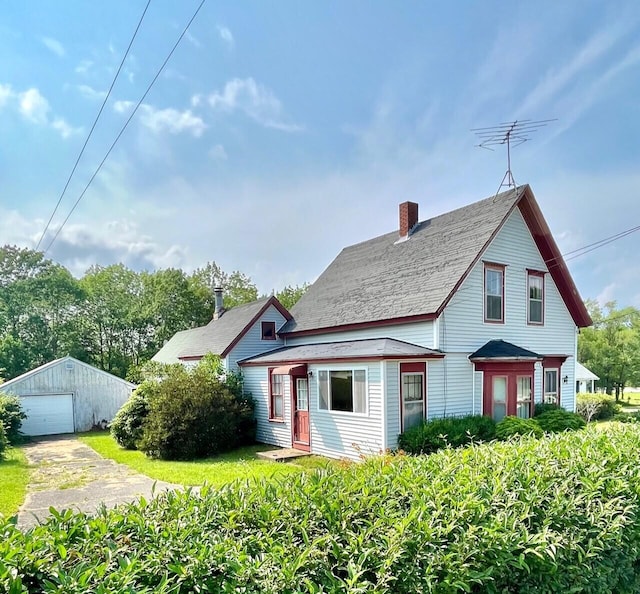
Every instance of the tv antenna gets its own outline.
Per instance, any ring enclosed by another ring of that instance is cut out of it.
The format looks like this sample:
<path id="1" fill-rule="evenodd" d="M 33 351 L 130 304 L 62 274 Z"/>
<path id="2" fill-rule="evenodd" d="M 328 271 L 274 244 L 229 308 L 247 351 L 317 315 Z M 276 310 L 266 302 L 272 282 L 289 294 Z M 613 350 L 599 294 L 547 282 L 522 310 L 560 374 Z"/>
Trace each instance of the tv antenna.
<path id="1" fill-rule="evenodd" d="M 502 145 L 506 145 L 507 149 L 507 170 L 502 180 L 498 190 L 503 187 L 511 187 L 516 188 L 516 184 L 511 169 L 511 149 L 524 143 L 530 140 L 530 135 L 557 119 L 537 120 L 524 119 L 501 123 L 494 126 L 472 129 L 481 142 L 475 146 L 493 151 L 495 146 Z"/>

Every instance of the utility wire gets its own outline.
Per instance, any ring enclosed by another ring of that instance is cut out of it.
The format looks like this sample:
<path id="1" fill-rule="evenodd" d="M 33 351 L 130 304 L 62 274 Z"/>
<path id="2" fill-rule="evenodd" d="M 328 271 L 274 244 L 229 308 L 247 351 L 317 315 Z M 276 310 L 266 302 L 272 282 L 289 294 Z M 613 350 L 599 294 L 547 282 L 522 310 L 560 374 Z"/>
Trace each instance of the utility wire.
<path id="1" fill-rule="evenodd" d="M 127 48 L 99 110 L 96 116 L 86 139 L 71 171 L 50 217 L 44 229 L 36 246 L 36 251 L 38 250 L 46 234 L 66 192 L 83 154 L 114 87 L 120 73 L 123 67 L 151 2 L 151 0 L 148 0 L 143 12 L 140 18 Z"/>
<path id="2" fill-rule="evenodd" d="M 200 4 L 178 38 L 174 45 L 147 88 L 123 126 L 100 163 L 94 172 L 83 190 L 72 207 L 69 213 L 59 228 L 43 253 L 46 254 L 52 246 L 55 241 L 82 199 L 93 181 L 99 172 L 122 135 L 153 86 L 185 35 L 204 4 L 206 0 L 201 0 Z"/>

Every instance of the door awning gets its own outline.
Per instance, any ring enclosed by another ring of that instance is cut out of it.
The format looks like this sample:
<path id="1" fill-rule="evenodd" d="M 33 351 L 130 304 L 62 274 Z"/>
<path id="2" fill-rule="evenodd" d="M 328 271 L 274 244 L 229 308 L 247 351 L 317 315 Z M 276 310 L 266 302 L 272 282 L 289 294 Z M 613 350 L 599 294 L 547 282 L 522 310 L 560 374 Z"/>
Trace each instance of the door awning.
<path id="1" fill-rule="evenodd" d="M 291 365 L 285 365 L 277 367 L 272 370 L 273 375 L 307 375 L 307 364 L 293 364 Z"/>

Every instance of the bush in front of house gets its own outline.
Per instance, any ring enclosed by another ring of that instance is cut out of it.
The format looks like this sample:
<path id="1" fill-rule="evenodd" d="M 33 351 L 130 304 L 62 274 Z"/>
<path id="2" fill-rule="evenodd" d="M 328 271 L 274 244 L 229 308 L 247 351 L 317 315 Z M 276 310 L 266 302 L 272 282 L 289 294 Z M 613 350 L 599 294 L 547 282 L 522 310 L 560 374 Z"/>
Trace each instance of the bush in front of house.
<path id="1" fill-rule="evenodd" d="M 4 459 L 6 451 L 9 445 L 9 442 L 6 436 L 5 430 L 2 424 L 0 424 L 0 461 Z"/>
<path id="2" fill-rule="evenodd" d="M 95 518 L 70 511 L 57 514 L 26 533 L 0 519 L 0 592 L 79 592 L 185 594 L 191 592 L 352 592 L 431 593 L 435 594 L 516 592 L 523 594 L 567 592 L 597 594 L 640 591 L 640 466 L 629 452 L 640 451 L 640 426 L 615 424 L 607 427 L 588 427 L 584 431 L 551 435 L 539 440 L 519 439 L 439 452 L 429 457 L 397 456 L 377 457 L 346 469 L 289 476 L 281 482 L 267 480 L 193 492 L 166 492 L 150 500 L 98 512 Z"/>
<path id="3" fill-rule="evenodd" d="M 537 438 L 541 437 L 545 434 L 535 418 L 527 418 L 527 419 L 511 416 L 507 416 L 496 424 L 496 437 L 501 440 L 506 440 L 514 436 L 522 436 L 529 435 Z"/>
<path id="4" fill-rule="evenodd" d="M 402 433 L 398 438 L 398 447 L 409 454 L 429 454 L 447 447 L 459 447 L 467 445 L 472 442 L 489 441 L 495 438 L 495 422 L 489 417 L 478 415 L 470 415 L 461 417 L 446 417 L 429 420 Z"/>
<path id="5" fill-rule="evenodd" d="M 135 450 L 142 437 L 143 431 L 143 425 L 149 413 L 149 402 L 156 392 L 157 394 L 159 383 L 151 381 L 145 381 L 135 389 L 131 396 L 119 410 L 111 423 L 110 428 L 111 435 L 120 446 L 126 449 Z"/>
<path id="6" fill-rule="evenodd" d="M 534 411 L 534 417 L 536 417 L 547 412 L 561 409 L 561 407 L 554 403 L 539 402 L 535 404 Z"/>
<path id="7" fill-rule="evenodd" d="M 142 427 L 142 436 L 136 446 L 150 457 L 175 460 L 199 458 L 227 451 L 248 440 L 253 441 L 253 436 L 248 428 L 253 426 L 253 403 L 250 397 L 244 396 L 233 382 L 229 383 L 221 373 L 206 362 L 191 370 L 175 367 L 157 386 L 157 390 L 149 401 L 149 410 Z"/>
<path id="8" fill-rule="evenodd" d="M 548 433 L 555 433 L 569 430 L 570 431 L 577 430 L 583 428 L 586 424 L 585 420 L 579 414 L 567 411 L 563 409 L 551 410 L 534 418 L 543 430 Z"/>
<path id="9" fill-rule="evenodd" d="M 626 423 L 640 423 L 640 411 L 631 413 L 627 413 L 621 412 L 616 414 L 611 420 Z"/>
<path id="10" fill-rule="evenodd" d="M 27 417 L 22 408 L 20 399 L 16 396 L 0 393 L 0 423 L 3 427 L 6 438 L 10 444 L 17 444 L 22 438 L 20 431 L 22 424 L 22 420 Z"/>
<path id="11" fill-rule="evenodd" d="M 622 407 L 616 403 L 614 399 L 607 395 L 603 394 L 583 393 L 576 394 L 576 412 L 579 414 L 588 422 L 596 420 L 606 420 L 611 419 L 622 411 Z"/>

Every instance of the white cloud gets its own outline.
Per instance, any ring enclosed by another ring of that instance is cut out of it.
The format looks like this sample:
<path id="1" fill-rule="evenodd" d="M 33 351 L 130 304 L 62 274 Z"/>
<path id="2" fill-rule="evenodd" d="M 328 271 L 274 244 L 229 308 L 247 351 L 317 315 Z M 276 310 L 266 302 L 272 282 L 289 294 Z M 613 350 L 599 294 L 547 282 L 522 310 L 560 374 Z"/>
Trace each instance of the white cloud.
<path id="1" fill-rule="evenodd" d="M 88 85 L 82 84 L 76 87 L 79 92 L 81 96 L 87 99 L 94 100 L 104 99 L 106 92 L 102 91 L 99 91 Z"/>
<path id="2" fill-rule="evenodd" d="M 207 127 L 203 120 L 198 116 L 193 114 L 191 110 L 180 111 L 173 108 L 160 109 L 148 104 L 142 104 L 139 109 L 140 113 L 140 120 L 143 125 L 154 132 L 158 133 L 166 131 L 173 134 L 178 134 L 182 132 L 188 132 L 197 137 L 201 136 Z M 114 103 L 114 110 L 118 113 L 124 114 L 129 112 L 136 105 L 130 101 L 119 100 Z"/>
<path id="3" fill-rule="evenodd" d="M 19 109 L 21 114 L 27 119 L 35 123 L 44 124 L 48 122 L 48 113 L 50 110 L 49 104 L 45 97 L 40 92 L 37 88 L 31 88 L 24 92 L 19 94 Z"/>
<path id="4" fill-rule="evenodd" d="M 194 47 L 201 48 L 203 47 L 203 44 L 193 35 L 187 30 L 185 34 L 185 37 Z"/>
<path id="5" fill-rule="evenodd" d="M 65 49 L 61 42 L 53 38 L 47 37 L 43 37 L 41 40 L 44 45 L 53 53 L 60 57 L 65 57 L 66 53 Z"/>
<path id="6" fill-rule="evenodd" d="M 227 160 L 228 156 L 225 149 L 223 145 L 217 144 L 209 150 L 209 154 L 210 158 L 216 161 L 222 161 Z"/>
<path id="7" fill-rule="evenodd" d="M 75 69 L 75 73 L 82 75 L 86 75 L 92 67 L 94 63 L 90 60 L 82 60 Z"/>
<path id="8" fill-rule="evenodd" d="M 244 79 L 233 79 L 226 83 L 222 92 L 215 92 L 209 95 L 208 101 L 213 110 L 228 112 L 240 111 L 265 127 L 272 128 L 288 132 L 298 132 L 302 130 L 301 126 L 286 121 L 284 111 L 280 100 L 267 88 L 257 83 L 252 77 Z"/>
<path id="9" fill-rule="evenodd" d="M 217 30 L 220 38 L 230 51 L 235 47 L 235 40 L 233 35 L 229 28 L 223 25 L 217 25 Z"/>
<path id="10" fill-rule="evenodd" d="M 201 105 L 202 101 L 202 95 L 200 94 L 196 94 L 191 97 L 190 103 L 191 102 L 192 107 L 197 107 Z"/>
<path id="11" fill-rule="evenodd" d="M 608 285 L 597 295 L 596 299 L 599 304 L 603 306 L 607 303 L 615 300 L 615 291 L 617 286 L 615 282 Z"/>
<path id="12" fill-rule="evenodd" d="M 83 129 L 73 127 L 66 122 L 63 118 L 55 118 L 51 124 L 52 128 L 58 131 L 63 139 L 66 139 L 76 134 L 82 133 Z"/>

